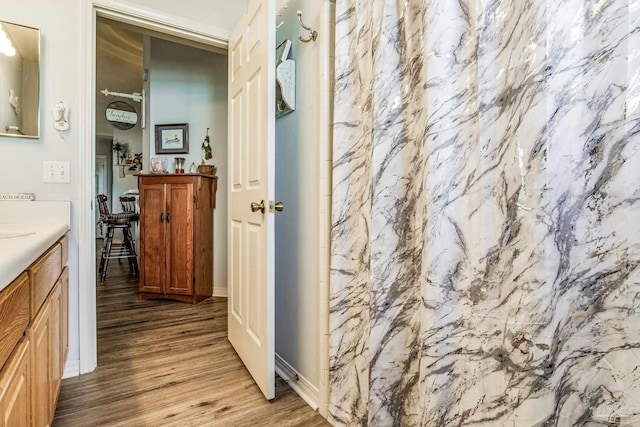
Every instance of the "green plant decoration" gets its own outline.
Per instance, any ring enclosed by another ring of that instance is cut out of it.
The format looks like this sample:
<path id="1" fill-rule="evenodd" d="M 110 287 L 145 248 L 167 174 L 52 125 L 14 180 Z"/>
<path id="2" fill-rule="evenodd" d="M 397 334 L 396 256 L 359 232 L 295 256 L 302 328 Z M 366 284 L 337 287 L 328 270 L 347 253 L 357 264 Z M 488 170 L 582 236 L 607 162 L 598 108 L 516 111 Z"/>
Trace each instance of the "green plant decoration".
<path id="1" fill-rule="evenodd" d="M 206 135 L 202 144 L 202 149 L 204 153 L 204 160 L 208 160 L 212 158 L 212 149 L 210 143 L 210 138 L 208 134 L 209 130 L 209 128 L 207 128 Z"/>

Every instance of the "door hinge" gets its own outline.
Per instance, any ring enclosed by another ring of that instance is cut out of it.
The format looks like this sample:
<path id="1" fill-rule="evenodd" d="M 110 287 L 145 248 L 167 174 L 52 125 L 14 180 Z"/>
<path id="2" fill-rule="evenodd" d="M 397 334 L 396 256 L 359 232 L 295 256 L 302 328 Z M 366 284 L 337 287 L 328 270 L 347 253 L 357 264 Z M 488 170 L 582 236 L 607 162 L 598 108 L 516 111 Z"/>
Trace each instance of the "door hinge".
<path id="1" fill-rule="evenodd" d="M 193 203 L 196 204 L 197 204 L 197 196 L 193 196 Z"/>

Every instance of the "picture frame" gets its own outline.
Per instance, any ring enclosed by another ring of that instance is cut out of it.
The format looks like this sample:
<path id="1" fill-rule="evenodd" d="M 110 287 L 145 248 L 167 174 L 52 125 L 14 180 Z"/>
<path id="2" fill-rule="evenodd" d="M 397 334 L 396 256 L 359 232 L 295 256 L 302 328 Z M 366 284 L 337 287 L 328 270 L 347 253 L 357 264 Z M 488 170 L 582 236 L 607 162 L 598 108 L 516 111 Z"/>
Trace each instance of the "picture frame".
<path id="1" fill-rule="evenodd" d="M 161 124 L 155 125 L 155 132 L 156 154 L 186 154 L 189 152 L 188 141 L 188 123 L 184 123 L 182 124 Z"/>

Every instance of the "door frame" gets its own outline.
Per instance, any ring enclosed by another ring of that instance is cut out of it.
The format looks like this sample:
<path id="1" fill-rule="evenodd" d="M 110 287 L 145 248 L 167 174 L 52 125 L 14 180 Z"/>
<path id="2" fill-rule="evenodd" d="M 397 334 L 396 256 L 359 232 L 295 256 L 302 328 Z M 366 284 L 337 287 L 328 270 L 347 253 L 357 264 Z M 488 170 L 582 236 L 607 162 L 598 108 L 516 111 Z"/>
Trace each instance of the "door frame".
<path id="1" fill-rule="evenodd" d="M 202 24 L 186 19 L 135 6 L 120 0 L 91 0 L 83 3 L 82 10 L 81 74 L 78 119 L 81 143 L 78 151 L 79 201 L 80 209 L 76 220 L 78 224 L 78 253 L 89 255 L 78 258 L 78 328 L 79 366 L 67 371 L 72 375 L 84 374 L 94 371 L 97 366 L 97 328 L 96 305 L 96 266 L 94 261 L 96 257 L 94 207 L 95 171 L 95 145 L 96 83 L 95 79 L 96 39 L 96 17 L 102 17 L 159 32 L 165 34 L 217 47 L 226 51 L 231 32 Z M 322 414 L 329 388 L 328 382 L 319 379 L 321 412 Z M 326 368 L 328 353 L 319 357 L 322 373 Z M 326 339 L 327 325 L 320 326 L 320 340 Z M 319 304 L 328 306 L 328 298 L 324 301 L 320 298 Z"/>
<path id="2" fill-rule="evenodd" d="M 95 187 L 95 145 L 96 83 L 95 79 L 96 39 L 96 17 L 102 17 L 159 32 L 165 34 L 227 50 L 230 32 L 182 18 L 135 6 L 121 1 L 109 0 L 91 0 L 83 3 L 82 18 L 82 32 L 80 97 L 78 119 L 80 126 L 81 143 L 78 151 L 80 206 L 78 218 L 78 247 L 79 253 L 88 255 L 79 259 L 78 319 L 79 329 L 79 366 L 75 373 L 81 374 L 92 372 L 97 367 L 97 331 L 95 279 L 96 275 L 95 256 L 95 228 L 93 195 Z"/>

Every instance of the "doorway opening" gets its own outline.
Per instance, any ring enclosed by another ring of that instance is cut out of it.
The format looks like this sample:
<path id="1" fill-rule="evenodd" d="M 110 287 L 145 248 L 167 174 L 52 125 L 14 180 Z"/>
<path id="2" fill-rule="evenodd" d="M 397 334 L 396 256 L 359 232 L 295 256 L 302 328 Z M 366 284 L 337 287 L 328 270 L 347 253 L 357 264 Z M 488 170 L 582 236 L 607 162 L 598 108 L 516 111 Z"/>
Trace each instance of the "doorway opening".
<path id="1" fill-rule="evenodd" d="M 165 20 L 161 23 L 154 22 L 154 17 L 147 17 L 141 18 L 144 14 L 135 16 L 131 14 L 115 10 L 109 10 L 91 5 L 91 15 L 105 18 L 109 18 L 118 25 L 127 24 L 135 24 L 141 28 L 150 32 L 148 37 L 158 36 L 163 33 L 163 37 L 156 37 L 163 40 L 170 39 L 175 42 L 174 37 L 183 36 L 186 45 L 200 44 L 204 43 L 224 51 L 225 43 L 224 38 L 217 38 L 214 36 L 209 36 L 203 37 L 202 33 L 195 32 L 191 33 L 183 28 L 177 28 L 167 24 L 171 20 Z M 95 355 L 91 353 L 95 350 L 95 346 L 87 345 L 87 343 L 95 342 L 96 330 L 96 324 L 91 319 L 95 319 L 95 303 L 92 307 L 83 304 L 87 301 L 96 301 L 95 288 L 88 286 L 82 286 L 80 290 L 80 372 L 88 372 L 94 369 L 96 364 Z M 326 225 L 324 229 L 301 229 L 298 234 L 302 237 L 306 233 L 313 233 L 318 239 L 323 241 L 325 250 L 328 249 L 328 241 L 327 232 L 329 227 L 326 223 L 330 223 L 330 213 L 327 207 L 330 203 L 330 192 L 326 192 L 326 187 L 317 186 L 312 191 L 316 192 L 315 196 L 319 198 L 321 204 L 324 209 L 322 218 Z M 306 143 L 304 150 L 316 150 L 311 154 L 316 156 L 317 150 L 324 150 L 317 158 L 322 164 L 321 168 L 330 169 L 330 155 L 326 154 L 330 151 L 330 144 L 324 144 L 321 148 L 314 145 L 309 145 L 308 137 L 301 139 L 301 143 Z M 150 150 L 142 152 L 147 153 L 144 158 L 148 159 L 152 156 L 153 126 L 155 124 L 148 120 L 147 127 L 142 133 L 150 133 L 144 136 L 144 140 L 149 143 L 143 143 L 142 150 Z M 85 240 L 92 241 L 95 234 L 83 230 L 88 230 L 93 228 L 94 219 L 82 218 L 80 238 L 87 248 Z M 297 361 L 290 359 L 283 354 L 281 358 L 281 372 L 284 371 L 284 376 L 290 378 L 293 376 L 291 371 L 287 371 L 288 368 L 297 368 L 296 363 L 291 363 L 292 367 L 286 364 L 287 360 L 293 362 Z M 87 268 L 81 269 L 80 276 L 80 281 L 83 282 L 93 281 L 95 277 L 95 265 L 92 269 Z M 95 93 L 89 97 L 85 96 L 85 100 L 92 98 L 91 105 L 87 105 L 87 110 L 95 111 L 95 98 L 102 97 L 99 91 L 105 88 L 101 87 L 95 87 Z M 295 203 L 286 200 L 287 195 L 283 194 L 279 199 L 285 199 L 286 212 L 300 215 L 300 212 L 296 210 Z M 324 126 L 318 129 L 318 134 L 326 135 L 330 134 L 329 121 L 324 119 L 318 123 Z M 320 399 L 315 400 L 320 403 L 322 411 L 322 388 L 327 386 L 325 381 L 314 380 L 313 382 L 320 387 Z M 89 188 L 91 193 L 95 192 L 93 181 L 89 179 L 89 182 L 82 183 L 83 194 Z M 86 165 L 84 171 L 87 176 L 94 177 L 94 162 L 92 158 L 91 165 Z M 330 55 L 330 46 L 332 42 L 326 41 L 325 44 L 319 44 L 316 46 L 321 46 L 327 56 Z M 320 323 L 327 323 L 327 311 L 319 307 L 320 315 Z M 309 258 L 308 253 L 298 253 L 305 256 L 300 261 L 306 264 L 314 262 L 314 260 Z M 330 84 L 321 83 L 317 88 L 329 93 Z M 326 326 L 324 330 L 321 328 L 319 341 L 326 341 Z M 198 146 L 200 142 L 190 131 L 191 142 Z M 322 283 L 322 292 L 328 292 L 328 279 Z M 93 158 L 95 147 L 91 146 L 92 151 L 90 156 L 80 153 L 85 159 L 89 157 Z M 328 373 L 322 364 L 317 370 L 324 375 Z M 119 166 L 115 167 L 110 164 L 114 173 L 119 173 Z M 322 306 L 322 295 L 317 295 L 317 299 Z M 317 274 L 324 277 L 329 276 L 322 271 Z M 317 394 L 318 390 L 312 390 L 313 387 L 309 387 L 309 391 Z M 325 171 L 324 185 L 329 182 L 326 177 L 327 175 Z M 87 56 L 92 56 L 87 52 L 92 52 L 90 48 L 86 48 Z M 318 53 L 317 50 L 310 49 L 305 52 L 311 52 Z M 146 92 L 153 98 L 153 90 Z M 317 81 L 312 81 L 311 85 L 318 85 Z M 107 88 L 116 92 L 119 88 Z M 95 252 L 95 243 L 91 242 L 94 247 L 90 249 Z M 227 187 L 220 184 L 219 190 Z M 219 271 L 226 271 L 226 267 L 222 269 L 216 268 Z M 93 72 L 90 72 L 86 75 L 93 76 Z M 304 266 L 297 271 L 305 270 Z M 323 351 L 326 350 L 326 344 L 322 344 L 324 345 Z M 95 22 L 91 28 L 95 30 Z M 92 66 L 88 66 L 89 70 L 93 70 Z M 326 263 L 329 261 L 324 254 Z M 96 197 L 92 197 L 92 204 Z M 222 176 L 219 170 L 217 175 Z M 82 242 L 79 247 L 82 251 Z M 283 300 L 284 305 L 289 303 Z M 315 66 L 318 70 L 322 67 Z M 90 135 L 92 139 L 96 135 Z M 143 169 L 147 166 L 143 163 Z M 276 366 L 278 360 L 276 355 Z M 328 24 L 324 28 L 329 28 Z M 309 100 L 313 103 L 313 98 Z M 301 199 L 301 203 L 306 202 Z M 88 270 L 91 274 L 87 275 Z M 321 354 L 320 358 L 325 357 Z M 87 87 L 91 85 L 84 84 Z M 320 40 L 324 40 L 321 36 Z M 299 52 L 303 52 L 302 48 Z M 100 113 L 95 112 L 96 115 Z M 90 238 L 86 239 L 88 235 Z M 315 361 L 312 363 L 319 363 Z"/>

